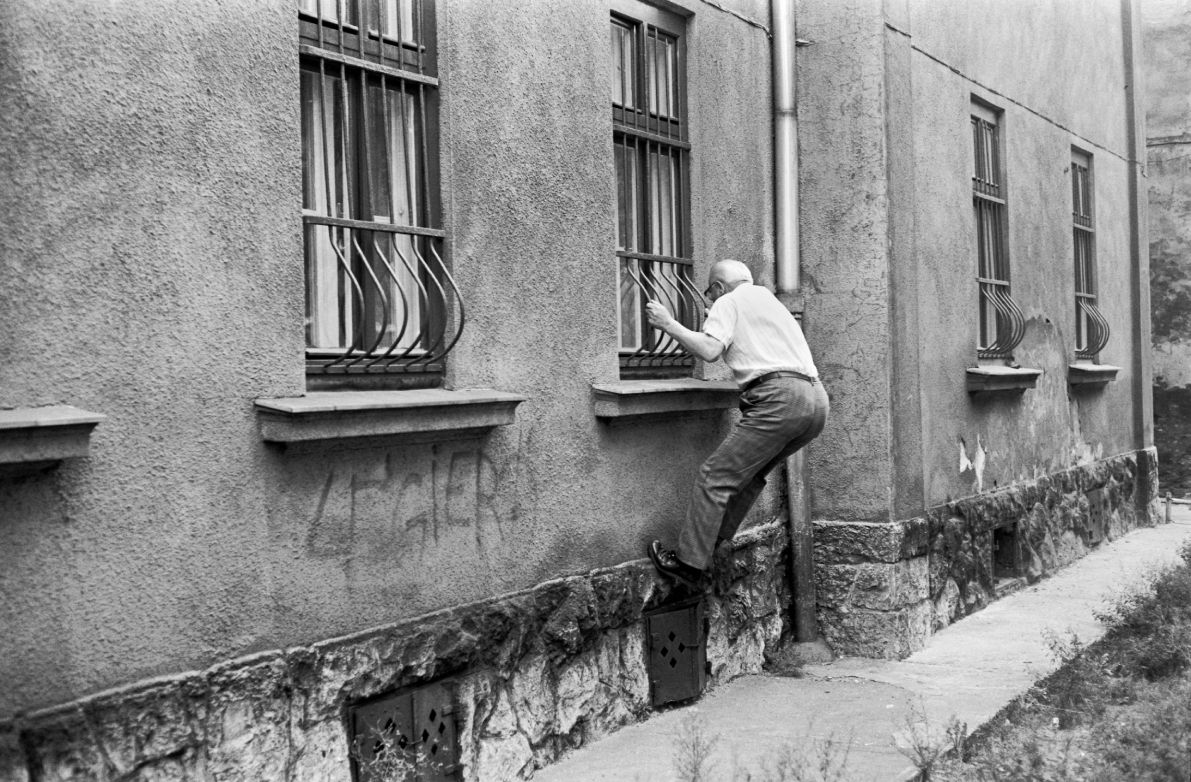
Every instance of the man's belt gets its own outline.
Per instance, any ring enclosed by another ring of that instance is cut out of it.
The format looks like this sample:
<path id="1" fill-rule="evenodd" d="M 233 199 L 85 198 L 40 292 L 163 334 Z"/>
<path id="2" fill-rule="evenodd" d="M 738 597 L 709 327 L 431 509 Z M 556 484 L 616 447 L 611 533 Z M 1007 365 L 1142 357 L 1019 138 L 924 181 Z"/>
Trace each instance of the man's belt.
<path id="1" fill-rule="evenodd" d="M 751 380 L 743 386 L 742 392 L 746 392 L 756 386 L 766 381 L 781 377 L 792 377 L 800 379 L 812 384 L 819 383 L 819 378 L 809 376 L 799 372 L 790 370 L 779 370 L 762 374 Z"/>

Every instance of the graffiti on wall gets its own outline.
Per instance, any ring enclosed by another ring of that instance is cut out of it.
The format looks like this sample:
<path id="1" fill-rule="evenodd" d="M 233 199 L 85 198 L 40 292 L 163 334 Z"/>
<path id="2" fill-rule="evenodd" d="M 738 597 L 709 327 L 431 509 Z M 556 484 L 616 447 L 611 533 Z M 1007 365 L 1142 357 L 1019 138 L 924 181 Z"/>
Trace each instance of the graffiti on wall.
<path id="1" fill-rule="evenodd" d="M 306 532 L 306 552 L 320 558 L 361 557 L 376 561 L 423 555 L 427 550 L 448 543 L 483 550 L 493 537 L 503 537 L 505 524 L 515 521 L 518 511 L 515 500 L 519 461 L 515 454 L 501 467 L 473 443 L 440 443 L 418 451 L 416 459 L 395 451 L 386 454 L 382 464 L 333 466 L 322 481 L 314 514 Z M 498 486 L 513 490 L 497 492 Z"/>

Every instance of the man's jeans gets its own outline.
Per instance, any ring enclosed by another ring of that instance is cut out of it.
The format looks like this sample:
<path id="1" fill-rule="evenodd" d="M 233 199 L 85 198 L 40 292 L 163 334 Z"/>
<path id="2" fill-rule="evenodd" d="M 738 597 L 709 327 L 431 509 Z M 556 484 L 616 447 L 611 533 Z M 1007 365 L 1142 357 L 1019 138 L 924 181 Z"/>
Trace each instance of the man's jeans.
<path id="1" fill-rule="evenodd" d="M 766 483 L 765 476 L 780 462 L 806 445 L 822 431 L 828 414 L 829 400 L 821 382 L 812 383 L 797 377 L 779 376 L 756 385 L 741 394 L 740 403 L 742 417 L 731 432 L 700 468 L 687 514 L 687 522 L 679 538 L 677 556 L 685 563 L 701 570 L 708 567 L 718 539 L 731 539 Z"/>

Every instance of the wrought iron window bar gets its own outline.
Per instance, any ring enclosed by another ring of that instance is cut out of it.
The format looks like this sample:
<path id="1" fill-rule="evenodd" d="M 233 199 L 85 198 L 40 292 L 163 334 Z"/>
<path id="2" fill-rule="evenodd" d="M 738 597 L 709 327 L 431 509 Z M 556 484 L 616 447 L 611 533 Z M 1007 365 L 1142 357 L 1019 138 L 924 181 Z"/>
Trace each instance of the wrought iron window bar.
<path id="1" fill-rule="evenodd" d="M 640 309 L 640 346 L 635 350 L 622 352 L 622 368 L 632 375 L 632 370 L 650 370 L 694 367 L 694 358 L 676 340 L 663 332 L 649 327 L 644 318 L 644 303 L 653 300 L 663 303 L 680 323 L 695 332 L 701 329 L 707 303 L 693 281 L 693 261 L 624 251 L 617 251 L 621 272 L 631 285 L 631 299 Z"/>
<path id="2" fill-rule="evenodd" d="M 1076 356 L 1080 359 L 1093 360 L 1107 344 L 1111 335 L 1111 331 L 1107 320 L 1097 306 L 1095 294 L 1077 293 L 1076 300 L 1078 331 Z"/>
<path id="3" fill-rule="evenodd" d="M 1078 360 L 1092 361 L 1107 344 L 1111 331 L 1107 320 L 1097 306 L 1091 178 L 1090 160 L 1078 154 L 1072 164 L 1074 270 L 1075 278 L 1075 355 Z"/>
<path id="4" fill-rule="evenodd" d="M 444 257 L 444 231 L 439 228 L 436 154 L 438 81 L 435 70 L 433 3 L 428 0 L 299 0 L 300 52 L 303 78 L 304 222 L 307 262 L 307 373 L 320 376 L 442 374 L 445 357 L 459 340 L 466 322 L 464 303 Z"/>
<path id="5" fill-rule="evenodd" d="M 681 21 L 655 9 L 658 18 L 648 22 L 612 13 L 613 88 L 612 103 L 618 208 L 618 324 L 622 376 L 663 376 L 688 373 L 695 360 L 674 339 L 647 326 L 644 304 L 652 299 L 663 303 L 686 328 L 699 329 L 706 304 L 693 284 L 693 262 L 689 258 L 689 151 L 686 126 L 685 64 Z"/>
<path id="6" fill-rule="evenodd" d="M 1010 294 L 1009 265 L 1005 244 L 1007 229 L 1005 220 L 1006 202 L 1001 173 L 1000 140 L 996 123 L 972 115 L 974 159 L 973 200 L 977 231 L 978 265 L 978 358 L 1009 358 L 1025 336 L 1025 316 Z"/>

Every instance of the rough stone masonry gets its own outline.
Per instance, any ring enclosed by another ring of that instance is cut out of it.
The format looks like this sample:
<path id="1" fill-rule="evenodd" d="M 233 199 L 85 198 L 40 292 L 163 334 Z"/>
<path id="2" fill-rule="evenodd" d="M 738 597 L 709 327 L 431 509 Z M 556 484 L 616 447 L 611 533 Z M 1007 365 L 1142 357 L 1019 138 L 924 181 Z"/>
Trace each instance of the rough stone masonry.
<path id="1" fill-rule="evenodd" d="M 922 647 L 932 633 L 985 606 L 1006 589 L 1032 582 L 1083 556 L 1103 540 L 1115 538 L 1138 526 L 1149 526 L 1157 520 L 1157 459 L 1153 448 L 1072 467 L 1060 472 L 930 508 L 923 517 L 894 522 L 815 522 L 816 587 L 820 628 L 836 654 L 899 659 Z"/>
<path id="2" fill-rule="evenodd" d="M 656 577 L 649 563 L 638 562 L 545 583 L 529 590 L 439 612 L 410 621 L 312 645 L 263 653 L 200 671 L 143 682 L 21 717 L 0 727 L 0 782 L 58 779 L 101 781 L 221 780 L 315 782 L 351 779 L 346 711 L 351 703 L 412 685 L 448 680 L 453 691 L 462 777 L 466 780 L 522 779 L 569 748 L 586 743 L 650 712 L 650 699 L 642 613 L 683 595 Z M 784 522 L 777 520 L 744 532 L 717 554 L 715 581 L 707 597 L 709 682 L 757 671 L 785 631 L 787 544 Z"/>

